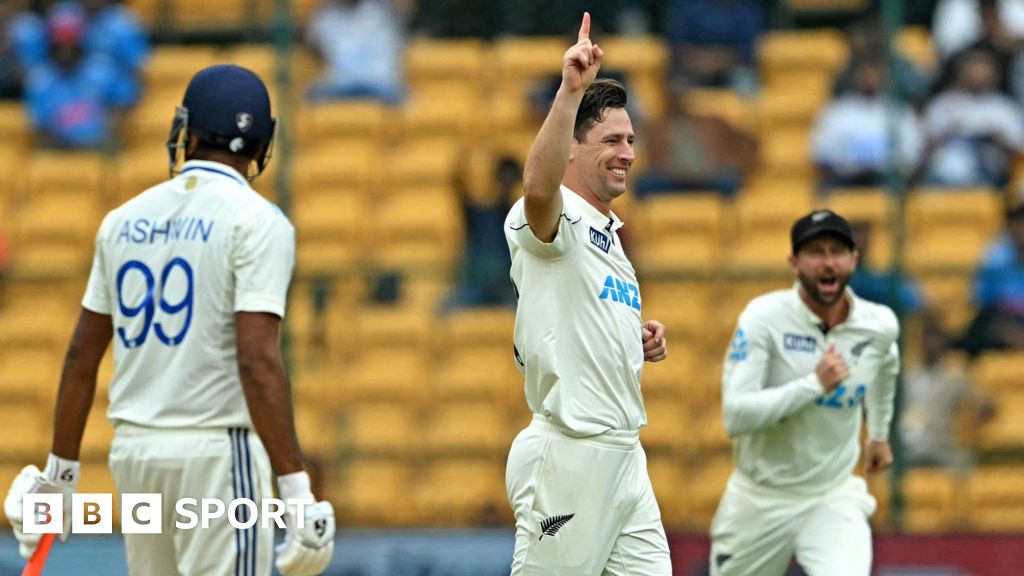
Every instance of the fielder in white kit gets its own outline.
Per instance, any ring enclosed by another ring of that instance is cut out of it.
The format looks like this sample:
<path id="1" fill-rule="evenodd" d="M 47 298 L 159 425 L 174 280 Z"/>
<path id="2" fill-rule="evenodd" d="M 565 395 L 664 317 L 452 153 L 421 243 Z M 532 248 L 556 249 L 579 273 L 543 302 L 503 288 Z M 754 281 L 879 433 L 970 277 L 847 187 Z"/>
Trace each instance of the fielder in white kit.
<path id="1" fill-rule="evenodd" d="M 201 575 L 270 576 L 273 556 L 273 524 L 236 530 L 224 517 L 205 528 L 178 529 L 175 503 L 182 498 L 231 500 L 272 498 L 271 472 L 277 473 L 280 497 L 307 500 L 300 529 L 294 505 L 287 509 L 285 543 L 278 549 L 277 568 L 286 576 L 320 573 L 333 554 L 334 511 L 328 502 L 315 502 L 296 439 L 289 388 L 279 348 L 279 331 L 294 263 L 294 230 L 285 215 L 248 185 L 265 167 L 275 130 L 267 88 L 253 72 L 233 65 L 206 67 L 194 76 L 177 111 L 168 144 L 172 179 L 141 193 L 107 215 L 97 234 L 94 260 L 78 323 L 65 362 L 56 409 L 52 452 L 43 471 L 28 465 L 15 481 L 4 504 L 25 558 L 35 549 L 40 535 L 22 533 L 21 503 L 26 492 L 62 493 L 67 504 L 79 481 L 79 447 L 95 391 L 98 365 L 113 339 L 115 370 L 107 415 L 116 430 L 108 462 L 119 492 L 162 494 L 161 534 L 125 534 L 128 568 L 132 575 L 154 576 Z"/>
<path id="2" fill-rule="evenodd" d="M 534 421 L 516 437 L 509 454 L 506 479 L 509 500 L 516 517 L 516 539 L 511 575 L 668 576 L 671 571 L 668 546 L 638 435 L 647 420 L 639 385 L 644 361 L 663 361 L 667 353 L 663 324 L 641 318 L 641 297 L 633 267 L 623 251 L 618 231 L 623 224 L 610 208 L 611 201 L 625 191 L 626 175 L 633 161 L 633 130 L 626 109 L 626 92 L 618 82 L 594 79 L 603 53 L 589 38 L 590 16 L 585 14 L 577 43 L 564 54 L 562 83 L 548 116 L 530 152 L 525 168 L 525 196 L 510 211 L 504 227 L 512 258 L 511 276 L 519 298 L 514 337 L 516 365 L 525 376 L 525 393 Z"/>
<path id="3" fill-rule="evenodd" d="M 861 419 L 867 410 L 868 441 L 864 450 L 868 474 L 886 470 L 893 458 L 888 440 L 899 361 L 897 318 L 889 308 L 859 298 L 846 286 L 858 258 L 849 224 L 840 215 L 821 209 L 798 220 L 792 228 L 790 265 L 798 280 L 792 289 L 769 293 L 751 301 L 741 315 L 724 365 L 722 398 L 725 427 L 733 442 L 734 469 L 712 524 L 711 574 L 721 576 L 775 576 L 784 574 L 793 555 L 810 576 L 869 576 L 873 551 L 868 520 L 876 505 L 863 479 L 853 474 L 860 456 Z"/>

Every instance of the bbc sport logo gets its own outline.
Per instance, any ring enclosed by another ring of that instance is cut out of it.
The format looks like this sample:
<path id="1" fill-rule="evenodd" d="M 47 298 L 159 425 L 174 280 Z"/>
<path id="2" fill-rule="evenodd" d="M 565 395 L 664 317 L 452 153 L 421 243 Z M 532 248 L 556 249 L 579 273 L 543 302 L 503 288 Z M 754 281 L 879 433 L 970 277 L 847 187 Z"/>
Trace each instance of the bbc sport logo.
<path id="1" fill-rule="evenodd" d="M 215 521 L 227 521 L 234 529 L 245 530 L 260 522 L 262 529 L 269 529 L 271 520 L 280 529 L 286 528 L 283 518 L 287 506 L 293 506 L 297 529 L 304 528 L 304 507 L 316 503 L 311 499 L 287 499 L 263 498 L 258 503 L 244 497 L 227 502 L 214 498 L 182 498 L 175 503 L 176 518 L 174 525 L 177 530 L 206 529 Z M 113 498 L 111 494 L 95 493 L 73 493 L 71 497 L 71 534 L 113 534 Z M 120 508 L 122 512 L 121 534 L 161 534 L 163 527 L 163 496 L 158 493 L 126 493 L 121 495 Z M 57 493 L 33 493 L 24 495 L 23 505 L 24 532 L 28 534 L 62 534 L 64 525 L 64 495 Z"/>

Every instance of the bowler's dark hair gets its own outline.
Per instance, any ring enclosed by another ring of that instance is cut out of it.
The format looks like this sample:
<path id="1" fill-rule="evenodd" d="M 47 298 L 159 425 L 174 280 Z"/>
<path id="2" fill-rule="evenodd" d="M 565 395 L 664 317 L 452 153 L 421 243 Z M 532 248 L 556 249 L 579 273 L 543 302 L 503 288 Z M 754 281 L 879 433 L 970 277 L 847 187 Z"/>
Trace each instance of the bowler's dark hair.
<path id="1" fill-rule="evenodd" d="M 573 132 L 574 139 L 578 142 L 582 142 L 586 134 L 595 124 L 604 120 L 607 110 L 611 108 L 625 108 L 627 104 L 627 96 L 625 88 L 620 82 L 610 79 L 597 79 L 587 88 L 578 109 Z"/>

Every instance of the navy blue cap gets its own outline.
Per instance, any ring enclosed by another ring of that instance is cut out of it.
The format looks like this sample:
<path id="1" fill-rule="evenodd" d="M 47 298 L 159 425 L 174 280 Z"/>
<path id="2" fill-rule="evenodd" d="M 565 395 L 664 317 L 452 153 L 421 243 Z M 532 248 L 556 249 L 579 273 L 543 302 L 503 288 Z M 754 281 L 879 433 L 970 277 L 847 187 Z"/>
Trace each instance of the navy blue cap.
<path id="1" fill-rule="evenodd" d="M 233 65 L 215 65 L 199 71 L 191 80 L 184 95 L 183 105 L 188 111 L 188 123 L 191 128 L 224 138 L 241 137 L 248 141 L 269 141 L 273 136 L 274 122 L 271 113 L 269 94 L 263 81 L 252 71 Z"/>
<path id="2" fill-rule="evenodd" d="M 795 222 L 791 230 L 791 240 L 792 254 L 796 255 L 801 247 L 809 241 L 826 234 L 837 236 L 851 249 L 856 248 L 851 227 L 847 220 L 833 211 L 826 209 L 811 212 Z"/>

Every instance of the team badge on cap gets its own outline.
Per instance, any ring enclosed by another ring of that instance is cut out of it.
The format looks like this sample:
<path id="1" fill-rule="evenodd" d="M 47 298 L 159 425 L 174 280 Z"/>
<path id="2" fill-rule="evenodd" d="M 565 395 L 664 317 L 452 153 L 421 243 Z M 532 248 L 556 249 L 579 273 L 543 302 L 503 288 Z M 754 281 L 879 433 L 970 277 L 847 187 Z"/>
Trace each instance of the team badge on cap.
<path id="1" fill-rule="evenodd" d="M 248 132 L 251 128 L 253 124 L 253 116 L 248 113 L 243 112 L 236 114 L 235 121 L 238 128 L 243 134 Z"/>

